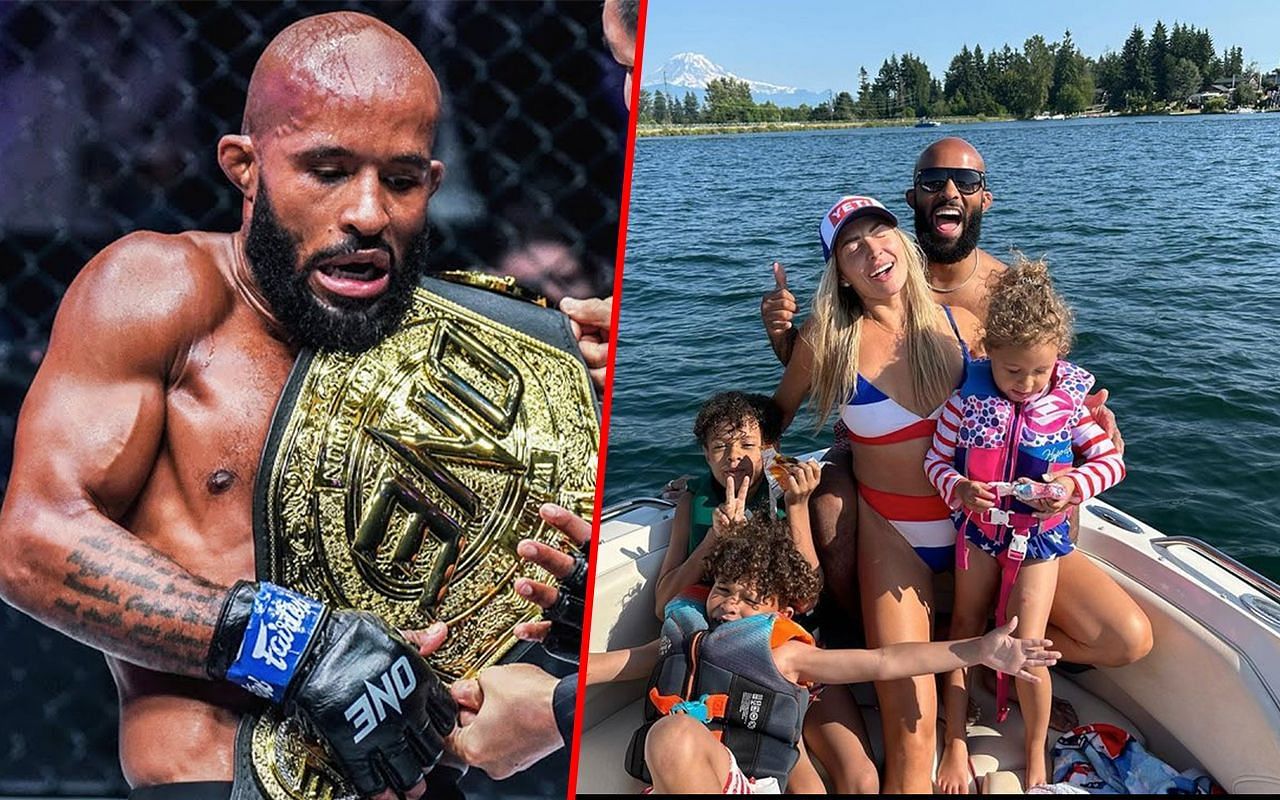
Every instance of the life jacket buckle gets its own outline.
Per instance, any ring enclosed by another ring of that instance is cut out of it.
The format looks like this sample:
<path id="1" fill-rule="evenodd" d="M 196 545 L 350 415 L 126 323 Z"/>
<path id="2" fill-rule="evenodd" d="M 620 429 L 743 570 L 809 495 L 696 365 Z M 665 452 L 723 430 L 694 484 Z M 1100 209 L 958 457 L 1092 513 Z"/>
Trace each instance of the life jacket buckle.
<path id="1" fill-rule="evenodd" d="M 1019 531 L 1015 530 L 1011 532 L 1010 543 L 1008 549 L 1008 557 L 1010 561 L 1021 561 L 1025 559 L 1028 548 L 1030 533 L 1029 531 Z"/>
<path id="2" fill-rule="evenodd" d="M 710 711 L 707 706 L 709 695 L 705 694 L 697 700 L 685 700 L 673 706 L 670 713 L 673 714 L 685 714 L 706 725 L 711 719 Z"/>
<path id="3" fill-rule="evenodd" d="M 986 523 L 994 525 L 1011 525 L 1012 513 L 1009 511 L 995 507 L 989 509 L 985 512 L 986 518 Z"/>

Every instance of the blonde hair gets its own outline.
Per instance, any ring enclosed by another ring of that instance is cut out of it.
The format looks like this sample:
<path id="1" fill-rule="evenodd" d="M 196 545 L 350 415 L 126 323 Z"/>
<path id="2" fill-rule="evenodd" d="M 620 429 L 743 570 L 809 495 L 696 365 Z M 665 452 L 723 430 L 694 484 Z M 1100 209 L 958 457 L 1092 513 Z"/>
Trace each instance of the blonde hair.
<path id="1" fill-rule="evenodd" d="M 1061 357 L 1070 351 L 1073 340 L 1073 313 L 1061 296 L 1055 291 L 1047 263 L 1043 260 L 1029 260 L 1020 253 L 1015 253 L 1015 264 L 991 281 L 987 317 L 983 332 L 983 342 L 985 350 L 1004 347 L 1028 347 L 1048 343 L 1056 346 Z"/>
<path id="2" fill-rule="evenodd" d="M 851 286 L 842 286 L 835 253 L 828 260 L 814 300 L 806 339 L 814 354 L 811 395 L 817 414 L 817 426 L 820 430 L 833 410 L 848 398 L 856 385 L 860 336 L 864 310 L 860 298 Z M 933 335 L 939 307 L 929 293 L 925 277 L 925 256 L 915 241 L 898 227 L 891 231 L 900 238 L 908 278 L 903 289 L 906 312 L 906 359 L 912 375 L 913 398 L 916 406 L 932 410 L 943 402 L 955 386 L 947 364 L 951 349 L 940 337 Z"/>

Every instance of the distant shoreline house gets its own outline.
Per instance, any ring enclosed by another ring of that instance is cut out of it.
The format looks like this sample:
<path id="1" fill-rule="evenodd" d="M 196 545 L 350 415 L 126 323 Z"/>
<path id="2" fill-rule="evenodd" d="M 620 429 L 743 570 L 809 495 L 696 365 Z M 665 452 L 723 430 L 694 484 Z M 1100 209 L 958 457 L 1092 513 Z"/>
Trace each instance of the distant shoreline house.
<path id="1" fill-rule="evenodd" d="M 1217 85 L 1213 85 L 1208 89 L 1189 95 L 1186 99 L 1186 105 L 1190 108 L 1200 107 L 1208 100 L 1214 98 L 1223 98 L 1229 100 L 1230 96 L 1230 90 Z"/>
<path id="2" fill-rule="evenodd" d="M 1211 84 L 1207 87 L 1203 87 L 1201 91 L 1190 95 L 1186 99 L 1186 107 L 1201 107 L 1205 101 L 1214 98 L 1222 98 L 1230 103 L 1235 95 L 1236 89 L 1246 85 L 1251 86 L 1255 93 L 1261 96 L 1263 86 L 1265 82 L 1264 77 L 1255 73 L 1229 79 Z M 1280 68 L 1267 76 L 1280 74 Z"/>
<path id="3" fill-rule="evenodd" d="M 1262 92 L 1262 103 L 1264 108 L 1271 109 L 1280 108 L 1280 67 L 1264 75 L 1261 80 Z"/>

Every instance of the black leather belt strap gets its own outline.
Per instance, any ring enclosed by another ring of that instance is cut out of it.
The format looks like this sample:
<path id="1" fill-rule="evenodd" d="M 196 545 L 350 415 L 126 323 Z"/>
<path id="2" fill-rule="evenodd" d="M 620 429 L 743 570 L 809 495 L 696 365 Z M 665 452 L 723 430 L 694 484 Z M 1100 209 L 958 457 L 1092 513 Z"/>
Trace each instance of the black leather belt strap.
<path id="1" fill-rule="evenodd" d="M 232 782 L 209 781 L 207 782 L 189 782 L 162 784 L 132 789 L 128 796 L 129 800 L 229 800 L 232 795 Z"/>

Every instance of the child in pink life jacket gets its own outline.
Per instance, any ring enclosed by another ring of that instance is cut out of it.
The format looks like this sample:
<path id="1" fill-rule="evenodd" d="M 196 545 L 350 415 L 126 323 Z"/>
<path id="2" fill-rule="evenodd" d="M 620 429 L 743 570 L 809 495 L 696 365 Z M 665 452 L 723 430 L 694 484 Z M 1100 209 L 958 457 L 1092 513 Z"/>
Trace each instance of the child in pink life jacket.
<path id="1" fill-rule="evenodd" d="M 1122 458 L 1083 403 L 1095 379 L 1086 371 L 1062 359 L 1072 342 L 1072 313 L 1054 289 L 1046 263 L 1021 260 L 999 277 L 991 292 L 982 344 L 989 358 L 969 363 L 964 382 L 944 406 L 924 467 L 928 477 L 952 511 L 957 530 L 955 601 L 951 632 L 953 639 L 982 634 L 994 600 L 998 625 L 1017 615 L 1019 636 L 1043 637 L 1057 581 L 1057 558 L 1072 551 L 1067 509 L 1117 484 L 1126 474 Z M 1048 672 L 1043 669 L 1040 683 L 1017 682 L 1018 699 L 1026 721 L 1027 787 L 1046 782 L 1045 748 L 1052 695 Z M 942 791 L 968 783 L 968 754 L 964 736 L 968 693 L 963 675 L 951 675 L 946 689 L 947 741 L 937 778 Z M 997 676 L 998 721 L 1008 713 L 1008 675 Z"/>

